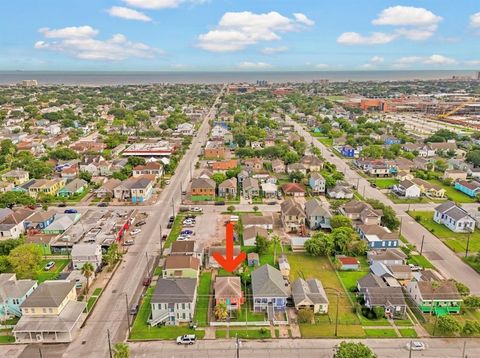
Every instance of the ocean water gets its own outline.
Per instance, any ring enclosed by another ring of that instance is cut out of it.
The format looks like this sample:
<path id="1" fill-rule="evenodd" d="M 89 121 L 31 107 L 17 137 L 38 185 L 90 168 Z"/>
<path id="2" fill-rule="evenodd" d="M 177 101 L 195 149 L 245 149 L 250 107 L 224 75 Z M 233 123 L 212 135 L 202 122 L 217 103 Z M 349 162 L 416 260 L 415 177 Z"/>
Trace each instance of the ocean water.
<path id="1" fill-rule="evenodd" d="M 226 83 L 238 83 L 243 82 L 254 83 L 258 80 L 265 80 L 272 83 L 310 82 L 314 80 L 329 80 L 334 82 L 357 81 L 394 81 L 448 79 L 454 76 L 465 77 L 476 77 L 476 71 L 459 71 L 447 70 L 443 71 L 433 70 L 431 71 L 312 71 L 301 71 L 279 72 L 270 71 L 260 72 L 176 72 L 132 72 L 126 71 L 120 72 L 64 71 L 0 71 L 0 85 L 16 84 L 23 80 L 32 79 L 36 80 L 42 85 L 94 86 L 105 85 L 146 84 L 161 83 L 203 83 L 207 84 Z"/>

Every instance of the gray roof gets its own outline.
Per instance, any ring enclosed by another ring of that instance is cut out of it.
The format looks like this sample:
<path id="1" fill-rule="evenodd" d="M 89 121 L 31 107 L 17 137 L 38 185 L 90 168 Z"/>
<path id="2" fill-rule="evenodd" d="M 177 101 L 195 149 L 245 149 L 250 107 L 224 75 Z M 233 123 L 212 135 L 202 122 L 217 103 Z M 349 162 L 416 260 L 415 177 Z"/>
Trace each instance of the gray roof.
<path id="1" fill-rule="evenodd" d="M 55 308 L 59 306 L 64 300 L 75 285 L 75 282 L 66 281 L 62 281 L 46 281 L 40 284 L 36 290 L 25 300 L 21 306 L 22 308 L 37 307 L 50 307 Z"/>
<path id="2" fill-rule="evenodd" d="M 292 294 L 294 302 L 296 305 L 305 300 L 309 301 L 312 304 L 328 304 L 328 299 L 321 283 L 318 279 L 309 279 L 305 281 L 301 278 L 299 278 L 292 283 Z"/>
<path id="3" fill-rule="evenodd" d="M 151 300 L 151 303 L 190 303 L 195 300 L 195 296 L 197 283 L 197 279 L 191 278 L 179 278 L 175 279 L 159 279 L 157 282 L 154 293 Z"/>
<path id="4" fill-rule="evenodd" d="M 372 273 L 370 273 L 358 281 L 357 281 L 359 286 L 362 288 L 379 287 L 387 287 L 386 283 L 384 282 L 382 278 Z"/>
<path id="5" fill-rule="evenodd" d="M 258 268 L 251 273 L 252 288 L 253 296 L 260 297 L 288 297 L 288 294 L 283 277 L 279 270 L 267 264 Z"/>
<path id="6" fill-rule="evenodd" d="M 23 315 L 12 331 L 14 332 L 70 332 L 74 328 L 81 316 L 86 306 L 86 303 L 77 301 L 70 300 L 62 310 L 59 315 L 43 315 L 37 316 Z M 71 283 L 75 286 L 75 281 Z"/>
<path id="7" fill-rule="evenodd" d="M 215 181 L 209 178 L 195 178 L 192 180 L 191 187 L 192 189 L 203 188 L 211 188 L 215 189 L 216 185 Z"/>
<path id="8" fill-rule="evenodd" d="M 316 180 L 320 179 L 321 180 L 325 180 L 323 176 L 318 172 L 312 172 L 310 175 L 310 177 Z"/>
<path id="9" fill-rule="evenodd" d="M 330 212 L 324 207 L 323 206 L 320 200 L 316 199 L 310 199 L 312 200 L 308 200 L 305 204 L 305 212 L 307 216 L 321 216 L 330 218 L 332 216 Z"/>
<path id="10" fill-rule="evenodd" d="M 371 250 L 367 253 L 367 257 L 369 261 L 373 261 L 394 260 L 405 260 L 407 257 L 405 253 L 399 249 L 395 248 L 391 248 L 393 249 L 377 250 Z"/>
<path id="11" fill-rule="evenodd" d="M 87 186 L 88 183 L 84 180 L 82 179 L 76 178 L 72 180 L 72 181 L 65 185 L 64 190 L 69 190 L 67 191 L 75 192 L 79 189 L 83 187 Z"/>
<path id="12" fill-rule="evenodd" d="M 295 199 L 291 198 L 286 200 L 281 204 L 281 211 L 283 215 L 305 217 L 305 214 L 302 207 Z"/>
<path id="13" fill-rule="evenodd" d="M 92 243 L 80 243 L 78 244 L 74 244 L 71 251 L 71 255 L 72 257 L 81 256 L 90 256 L 95 255 L 100 245 L 99 245 Z"/>
<path id="14" fill-rule="evenodd" d="M 264 216 L 252 215 L 248 214 L 246 215 L 242 215 L 241 219 L 244 226 L 249 225 L 259 225 L 257 226 L 264 225 L 273 225 L 273 218 L 270 216 Z"/>
<path id="15" fill-rule="evenodd" d="M 28 279 L 22 280 L 16 280 L 14 273 L 2 273 L 0 276 L 0 299 L 2 302 L 10 298 L 22 298 L 30 289 L 36 285 L 36 281 Z"/>
<path id="16" fill-rule="evenodd" d="M 372 306 L 383 306 L 387 307 L 393 305 L 406 305 L 403 292 L 401 287 L 372 287 L 367 289 L 366 298 Z"/>
<path id="17" fill-rule="evenodd" d="M 244 229 L 243 234 L 243 239 L 245 240 L 252 239 L 257 237 L 257 235 L 266 238 L 268 238 L 268 231 L 264 228 L 260 226 L 248 226 L 250 227 Z"/>
<path id="18" fill-rule="evenodd" d="M 435 208 L 435 210 L 450 217 L 456 221 L 457 221 L 466 217 L 468 217 L 473 220 L 467 212 L 463 209 L 457 206 L 454 202 L 450 201 L 446 201 L 448 202 L 443 203 Z"/>
<path id="19" fill-rule="evenodd" d="M 254 178 L 249 178 L 251 177 L 247 178 L 243 181 L 243 188 L 244 190 L 249 189 L 254 189 L 259 190 L 259 187 L 258 180 Z"/>

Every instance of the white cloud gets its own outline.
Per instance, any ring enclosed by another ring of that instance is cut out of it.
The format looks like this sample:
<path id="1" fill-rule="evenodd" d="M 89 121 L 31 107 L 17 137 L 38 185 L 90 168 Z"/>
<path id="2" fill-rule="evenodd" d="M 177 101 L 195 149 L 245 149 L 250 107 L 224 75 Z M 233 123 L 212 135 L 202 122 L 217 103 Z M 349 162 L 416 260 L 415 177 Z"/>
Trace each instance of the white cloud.
<path id="1" fill-rule="evenodd" d="M 330 67 L 328 64 L 319 63 L 321 64 L 317 64 L 316 63 L 315 68 L 320 69 L 326 69 Z"/>
<path id="2" fill-rule="evenodd" d="M 457 63 L 456 59 L 450 58 L 442 55 L 436 54 L 427 57 L 417 56 L 411 56 L 403 57 L 397 60 L 394 65 L 396 67 L 406 67 L 410 65 L 416 64 L 429 65 L 452 65 Z"/>
<path id="3" fill-rule="evenodd" d="M 432 12 L 424 8 L 420 8 L 408 6 L 394 6 L 385 9 L 379 14 L 377 18 L 372 21 L 372 24 L 378 26 L 395 26 L 392 33 L 375 32 L 369 36 L 365 36 L 355 32 L 347 32 L 342 34 L 337 40 L 338 43 L 349 45 L 374 45 L 387 43 L 399 38 L 404 38 L 413 41 L 423 41 L 433 36 L 438 28 L 438 24 L 442 21 L 442 17 L 436 15 Z"/>
<path id="4" fill-rule="evenodd" d="M 370 63 L 364 63 L 366 64 L 362 64 L 360 67 L 364 69 L 369 69 L 374 67 L 374 65 Z"/>
<path id="5" fill-rule="evenodd" d="M 135 7 L 145 9 L 155 9 L 174 8 L 178 7 L 182 2 L 182 0 L 121 0 L 125 3 L 133 7 Z"/>
<path id="6" fill-rule="evenodd" d="M 465 64 L 470 65 L 476 66 L 480 66 L 480 60 L 472 60 L 470 61 L 466 61 Z"/>
<path id="7" fill-rule="evenodd" d="M 378 18 L 373 20 L 371 24 L 378 25 L 407 26 L 423 27 L 438 24 L 442 19 L 442 17 L 436 15 L 430 11 L 424 8 L 420 8 L 409 6 L 395 6 L 384 9 L 378 16 Z"/>
<path id="8" fill-rule="evenodd" d="M 267 13 L 257 14 L 247 11 L 243 12 L 228 12 L 223 15 L 219 22 L 217 28 L 208 32 L 198 36 L 198 42 L 197 46 L 205 50 L 215 52 L 230 52 L 242 50 L 249 46 L 264 41 L 273 41 L 281 39 L 280 34 L 286 32 L 299 31 L 306 22 L 300 22 L 296 19 L 292 19 L 284 16 L 274 11 Z"/>
<path id="9" fill-rule="evenodd" d="M 124 7 L 123 7 L 114 6 L 107 10 L 107 12 L 112 16 L 117 17 L 129 20 L 134 20 L 148 22 L 152 19 L 143 13 L 136 10 Z"/>
<path id="10" fill-rule="evenodd" d="M 89 26 L 80 26 L 78 27 L 67 27 L 59 29 L 41 28 L 38 31 L 43 34 L 47 38 L 87 38 L 94 37 L 98 34 L 98 30 L 94 29 Z"/>
<path id="11" fill-rule="evenodd" d="M 373 56 L 370 60 L 370 62 L 375 64 L 379 64 L 384 62 L 384 58 L 380 56 Z"/>
<path id="12" fill-rule="evenodd" d="M 375 32 L 368 36 L 364 36 L 358 33 L 354 32 L 346 32 L 341 34 L 337 41 L 339 44 L 348 45 L 372 45 L 385 44 L 390 42 L 394 40 L 397 36 L 393 34 L 388 34 L 379 32 Z"/>
<path id="13" fill-rule="evenodd" d="M 123 34 L 115 34 L 110 39 L 104 40 L 99 40 L 95 38 L 99 32 L 88 25 L 80 27 L 69 27 L 58 29 L 43 28 L 38 30 L 48 39 L 54 39 L 50 41 L 37 41 L 34 47 L 37 49 L 46 49 L 68 55 L 79 59 L 88 60 L 117 61 L 132 57 L 143 58 L 151 58 L 162 52 L 145 44 L 131 41 L 126 38 Z"/>
<path id="14" fill-rule="evenodd" d="M 262 69 L 271 68 L 272 66 L 273 65 L 263 62 L 250 62 L 246 61 L 239 64 L 238 67 L 244 69 Z"/>
<path id="15" fill-rule="evenodd" d="M 266 55 L 272 55 L 274 54 L 288 51 L 288 47 L 284 46 L 279 46 L 281 47 L 267 47 L 261 50 L 261 54 L 262 53 Z"/>
<path id="16" fill-rule="evenodd" d="M 312 26 L 316 23 L 315 22 L 302 13 L 293 13 L 294 16 L 297 21 L 298 22 L 307 26 Z"/>
<path id="17" fill-rule="evenodd" d="M 480 28 L 480 12 L 478 12 L 470 16 L 470 26 L 474 28 Z"/>

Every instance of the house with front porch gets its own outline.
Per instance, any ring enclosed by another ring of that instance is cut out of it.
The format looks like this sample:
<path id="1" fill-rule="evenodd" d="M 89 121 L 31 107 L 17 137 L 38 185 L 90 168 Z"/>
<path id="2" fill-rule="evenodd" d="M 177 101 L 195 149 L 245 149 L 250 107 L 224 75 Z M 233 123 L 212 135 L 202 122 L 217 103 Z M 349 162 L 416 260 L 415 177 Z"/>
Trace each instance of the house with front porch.
<path id="1" fill-rule="evenodd" d="M 332 216 L 325 203 L 325 207 L 320 200 L 314 198 L 309 200 L 305 204 L 305 209 L 306 221 L 310 230 L 327 229 L 331 229 L 330 220 Z"/>
<path id="2" fill-rule="evenodd" d="M 403 292 L 401 287 L 368 287 L 364 295 L 365 306 L 370 309 L 377 307 L 382 307 L 385 313 L 385 317 L 392 319 L 401 319 L 405 318 L 407 307 Z"/>
<path id="3" fill-rule="evenodd" d="M 329 301 L 322 284 L 318 279 L 308 279 L 306 280 L 299 278 L 292 282 L 292 294 L 294 305 L 297 310 L 304 309 L 310 309 L 316 314 L 324 314 L 328 313 L 328 309 Z"/>
<path id="4" fill-rule="evenodd" d="M 230 277 L 216 277 L 214 287 L 215 305 L 225 304 L 228 311 L 232 311 L 241 309 L 241 306 L 245 301 L 242 291 L 240 277 L 236 276 Z"/>
<path id="5" fill-rule="evenodd" d="M 253 308 L 255 312 L 267 311 L 269 320 L 274 320 L 274 311 L 284 311 L 286 308 L 286 302 L 290 294 L 287 289 L 286 281 L 284 279 L 280 271 L 270 265 L 266 264 L 254 270 L 251 274 L 251 280 L 253 300 Z"/>
<path id="6" fill-rule="evenodd" d="M 451 201 L 448 201 L 441 204 L 434 209 L 434 213 L 433 220 L 437 223 L 444 225 L 454 232 L 464 233 L 473 232 L 475 228 L 475 219 L 471 217 L 469 213 L 465 209 L 461 208 Z"/>
<path id="7" fill-rule="evenodd" d="M 26 299 L 38 286 L 36 281 L 28 279 L 18 280 L 17 281 L 15 273 L 2 273 L 0 276 L 0 322 L 14 316 L 21 317 L 22 314 L 20 306 Z"/>
<path id="8" fill-rule="evenodd" d="M 457 289 L 454 281 L 450 280 L 432 281 L 433 280 L 421 281 L 417 281 L 416 279 L 412 279 L 406 286 L 406 291 L 417 306 L 423 313 L 427 313 L 439 315 L 454 313 L 460 313 L 461 305 L 463 301 Z"/>
<path id="9" fill-rule="evenodd" d="M 312 172 L 310 175 L 309 181 L 308 183 L 314 194 L 324 193 L 325 191 L 325 185 L 326 183 L 324 177 L 318 172 Z"/>
<path id="10" fill-rule="evenodd" d="M 284 201 L 281 205 L 281 220 L 284 228 L 286 232 L 295 232 L 300 230 L 305 224 L 306 216 L 301 204 L 295 200 L 295 199 L 291 198 Z"/>
<path id="11" fill-rule="evenodd" d="M 474 180 L 473 181 L 461 180 L 457 180 L 454 185 L 455 189 L 467 195 L 472 198 L 476 198 L 477 196 L 480 192 L 480 183 Z"/>

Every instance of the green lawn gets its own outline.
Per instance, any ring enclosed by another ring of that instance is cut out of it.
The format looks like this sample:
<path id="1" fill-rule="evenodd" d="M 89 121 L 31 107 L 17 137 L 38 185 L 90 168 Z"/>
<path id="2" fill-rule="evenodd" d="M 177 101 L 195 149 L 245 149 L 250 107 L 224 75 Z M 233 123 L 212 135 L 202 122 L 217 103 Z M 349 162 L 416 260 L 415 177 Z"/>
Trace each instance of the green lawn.
<path id="1" fill-rule="evenodd" d="M 455 252 L 465 252 L 468 234 L 464 233 L 455 233 L 442 224 L 439 224 L 433 221 L 433 212 L 429 211 L 412 211 L 409 213 L 416 221 L 419 216 L 421 218 L 420 223 L 428 230 L 444 242 L 449 248 Z M 471 236 L 469 250 L 471 252 L 476 252 L 480 251 L 480 230 L 476 230 Z"/>
<path id="2" fill-rule="evenodd" d="M 195 316 L 194 321 L 196 321 L 199 326 L 206 326 L 208 322 L 208 309 L 209 299 L 211 284 L 211 272 L 205 272 L 200 275 L 199 283 L 197 291 L 197 298 Z"/>
<path id="3" fill-rule="evenodd" d="M 398 183 L 399 181 L 395 179 L 387 178 L 378 178 L 373 181 L 379 189 L 386 189 Z"/>
<path id="4" fill-rule="evenodd" d="M 357 315 L 353 312 L 353 308 L 348 297 L 343 288 L 328 258 L 324 257 L 314 257 L 301 253 L 287 253 L 288 259 L 291 267 L 290 276 L 291 283 L 298 277 L 311 278 L 316 278 L 321 281 L 327 293 L 330 308 L 328 313 L 327 320 L 334 325 L 335 321 L 335 311 L 337 296 L 335 292 L 339 292 L 339 323 L 351 325 L 360 325 Z"/>
<path id="5" fill-rule="evenodd" d="M 92 295 L 95 296 L 100 296 L 100 295 L 102 292 L 102 288 L 96 288 L 93 293 Z"/>
<path id="6" fill-rule="evenodd" d="M 195 333 L 200 340 L 204 337 L 204 331 L 199 330 L 195 331 L 191 330 L 188 326 L 184 325 L 178 326 L 163 326 L 151 327 L 147 322 L 151 313 L 151 308 L 150 301 L 155 288 L 152 286 L 147 289 L 146 294 L 141 304 L 137 315 L 132 327 L 130 339 L 135 340 L 146 340 L 150 339 L 165 340 L 172 340 L 181 335 Z"/>
<path id="7" fill-rule="evenodd" d="M 386 318 L 376 319 L 369 319 L 365 317 L 360 313 L 359 315 L 362 326 L 390 326 L 390 324 L 387 320 Z"/>
<path id="8" fill-rule="evenodd" d="M 154 276 L 161 276 L 162 274 L 162 269 L 163 271 L 162 267 L 159 266 L 155 268 L 154 272 Z"/>
<path id="9" fill-rule="evenodd" d="M 318 138 L 317 138 L 321 143 L 328 147 L 331 147 L 333 144 L 333 140 L 332 138 L 324 137 L 320 137 Z"/>
<path id="10" fill-rule="evenodd" d="M 393 194 L 389 193 L 388 196 L 391 201 L 397 204 L 410 204 L 427 203 L 431 201 L 426 197 L 404 199 L 397 196 Z"/>
<path id="11" fill-rule="evenodd" d="M 458 203 L 475 203 L 477 199 L 473 198 L 472 198 L 461 192 L 457 190 L 452 186 L 447 186 L 438 180 L 433 179 L 427 181 L 431 183 L 439 186 L 445 189 L 447 197 L 451 200 Z"/>
<path id="12" fill-rule="evenodd" d="M 415 329 L 411 328 L 399 328 L 399 331 L 402 337 L 407 338 L 416 338 L 417 336 Z"/>
<path id="13" fill-rule="evenodd" d="M 40 266 L 41 264 L 41 269 L 37 272 L 37 276 L 36 278 L 38 282 L 39 283 L 43 282 L 47 280 L 53 280 L 57 279 L 60 274 L 67 265 L 69 264 L 70 260 L 66 259 L 48 259 L 46 260 L 42 260 Z M 50 261 L 54 261 L 55 265 L 51 270 L 47 271 L 44 270 L 45 265 Z"/>
<path id="14" fill-rule="evenodd" d="M 274 267 L 277 267 L 277 262 L 275 262 L 274 257 L 274 245 L 269 245 L 269 246 L 265 253 L 261 254 L 260 257 L 260 265 L 268 264 Z M 256 252 L 256 247 L 252 247 L 242 246 L 241 250 L 247 254 L 251 252 Z M 282 248 L 280 244 L 277 244 L 276 251 L 276 259 L 278 260 L 279 255 L 282 253 Z M 285 252 L 285 247 L 284 250 Z"/>
<path id="15" fill-rule="evenodd" d="M 90 312 L 96 302 L 98 298 L 97 296 L 92 296 L 88 299 L 87 303 L 86 312 Z"/>
<path id="16" fill-rule="evenodd" d="M 475 270 L 480 273 L 480 262 L 478 262 L 476 261 L 474 256 L 470 256 L 467 258 L 462 258 L 463 260 L 464 261 L 469 265 Z"/>
<path id="17" fill-rule="evenodd" d="M 312 338 L 333 337 L 335 333 L 335 324 L 330 324 L 324 323 L 322 324 L 301 324 L 299 325 L 302 338 Z M 362 327 L 358 325 L 338 325 L 338 330 L 337 337 L 354 338 L 360 338 L 365 336 L 365 333 Z"/>
<path id="18" fill-rule="evenodd" d="M 426 258 L 422 255 L 412 255 L 410 259 L 408 261 L 409 264 L 413 264 L 424 268 L 429 268 L 433 269 L 434 267 L 427 258 Z"/>
<path id="19" fill-rule="evenodd" d="M 236 311 L 236 317 L 232 318 L 231 321 L 234 322 L 246 322 L 244 321 L 251 322 L 262 322 L 266 320 L 265 313 L 263 313 L 255 312 L 250 309 L 251 305 L 251 299 L 249 298 L 248 308 L 247 313 L 245 309 L 246 305 L 242 305 L 241 310 Z"/>
<path id="20" fill-rule="evenodd" d="M 381 328 L 383 329 L 365 329 L 365 333 L 366 337 L 371 338 L 375 337 L 376 338 L 393 338 L 398 337 L 397 334 L 394 329 L 384 328 L 386 329 Z"/>
<path id="21" fill-rule="evenodd" d="M 262 339 L 271 338 L 271 333 L 269 328 L 265 328 L 263 331 L 260 329 L 230 329 L 229 332 L 229 337 L 232 338 L 236 336 L 237 334 L 238 338 L 245 339 Z"/>
<path id="22" fill-rule="evenodd" d="M 215 337 L 218 338 L 226 338 L 226 335 L 227 331 L 225 330 L 221 330 L 217 329 L 215 332 Z"/>
<path id="23" fill-rule="evenodd" d="M 10 335 L 0 335 L 0 344 L 10 344 L 15 342 L 15 340 L 14 336 Z"/>

